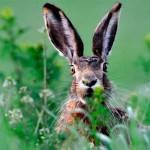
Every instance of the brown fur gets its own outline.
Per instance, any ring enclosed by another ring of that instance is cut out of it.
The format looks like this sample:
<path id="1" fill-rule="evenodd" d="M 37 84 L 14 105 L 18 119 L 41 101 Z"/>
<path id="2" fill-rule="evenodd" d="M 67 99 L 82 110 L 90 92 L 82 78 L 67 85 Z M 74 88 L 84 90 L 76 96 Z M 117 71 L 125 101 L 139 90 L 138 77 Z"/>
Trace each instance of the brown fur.
<path id="1" fill-rule="evenodd" d="M 48 36 L 50 37 L 51 41 L 56 48 L 60 52 L 70 61 L 73 78 L 72 86 L 71 87 L 69 97 L 67 101 L 62 108 L 59 119 L 58 119 L 56 127 L 57 132 L 65 131 L 69 129 L 68 126 L 74 124 L 76 119 L 82 120 L 85 124 L 90 124 L 89 120 L 85 112 L 87 111 L 86 97 L 91 96 L 93 92 L 96 87 L 101 87 L 104 89 L 107 99 L 111 93 L 111 86 L 106 74 L 107 72 L 107 57 L 112 47 L 115 37 L 117 31 L 119 14 L 121 7 L 121 3 L 116 3 L 111 9 L 104 17 L 96 29 L 93 38 L 93 46 L 92 48 L 94 56 L 90 57 L 83 57 L 83 43 L 78 33 L 71 22 L 62 10 L 55 6 L 47 3 L 43 7 L 45 25 L 47 30 Z M 125 113 L 119 108 L 115 109 L 111 108 L 107 103 L 104 103 L 116 117 L 121 119 Z M 98 130 L 107 134 L 108 134 L 106 127 L 98 127 Z"/>

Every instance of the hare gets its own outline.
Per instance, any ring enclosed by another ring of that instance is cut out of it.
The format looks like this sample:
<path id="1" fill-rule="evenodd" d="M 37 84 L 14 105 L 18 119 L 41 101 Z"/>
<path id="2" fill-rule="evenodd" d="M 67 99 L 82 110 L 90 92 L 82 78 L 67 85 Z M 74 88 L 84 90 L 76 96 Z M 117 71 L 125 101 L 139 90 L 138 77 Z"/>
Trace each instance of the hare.
<path id="1" fill-rule="evenodd" d="M 60 54 L 67 58 L 71 67 L 71 70 L 73 78 L 72 85 L 70 89 L 70 93 L 68 99 L 63 108 L 61 112 L 60 117 L 57 122 L 56 131 L 59 132 L 67 130 L 67 126 L 72 124 L 76 118 L 80 118 L 82 120 L 87 123 L 89 122 L 85 115 L 81 112 L 77 112 L 76 110 L 82 110 L 86 109 L 86 98 L 91 96 L 95 88 L 99 87 L 103 87 L 107 96 L 111 93 L 111 86 L 110 82 L 107 77 L 107 58 L 111 50 L 115 37 L 118 25 L 118 22 L 120 11 L 122 4 L 117 2 L 111 9 L 104 17 L 98 25 L 95 30 L 93 38 L 93 45 L 92 50 L 94 55 L 90 57 L 83 56 L 83 52 L 84 48 L 83 43 L 78 33 L 71 22 L 62 10 L 52 4 L 46 3 L 43 7 L 43 12 L 44 20 L 48 35 L 53 45 Z M 117 117 L 124 118 L 125 112 L 119 108 L 113 108 L 109 107 L 110 111 Z M 109 105 L 103 104 L 107 107 Z"/>

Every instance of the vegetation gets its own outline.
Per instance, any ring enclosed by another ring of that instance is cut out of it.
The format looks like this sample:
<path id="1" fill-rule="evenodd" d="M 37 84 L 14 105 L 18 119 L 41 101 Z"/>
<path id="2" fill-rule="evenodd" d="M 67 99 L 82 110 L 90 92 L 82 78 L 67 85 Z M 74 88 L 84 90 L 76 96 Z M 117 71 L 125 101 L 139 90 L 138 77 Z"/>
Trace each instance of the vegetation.
<path id="1" fill-rule="evenodd" d="M 62 94 L 57 94 L 60 90 L 65 91 L 69 86 L 63 87 L 57 84 L 60 81 L 62 68 L 57 57 L 57 53 L 48 53 L 45 42 L 31 44 L 19 42 L 20 37 L 24 35 L 29 29 L 25 27 L 20 27 L 11 9 L 8 8 L 1 11 L 0 16 L 0 54 L 2 65 L 1 63 L 0 78 L 0 125 L 1 129 L 0 144 L 3 149 L 17 150 L 18 149 L 80 149 L 97 149 L 120 150 L 120 148 L 123 150 L 144 150 L 149 149 L 150 145 L 150 84 L 145 85 L 131 92 L 131 91 L 123 93 L 121 97 L 114 96 L 113 99 L 118 99 L 122 101 L 129 116 L 129 122 L 120 123 L 119 121 L 115 121 L 113 128 L 110 123 L 114 118 L 110 112 L 102 105 L 103 99 L 103 89 L 97 89 L 92 100 L 88 99 L 89 105 L 93 107 L 90 109 L 89 116 L 93 126 L 90 128 L 81 122 L 79 122 L 74 126 L 70 127 L 71 132 L 69 135 L 65 133 L 57 134 L 54 129 L 55 123 L 58 115 L 58 111 L 63 99 L 65 99 L 66 92 Z M 140 64 L 143 68 L 143 72 L 149 73 L 150 57 L 145 58 L 144 56 L 140 58 Z M 100 124 L 108 126 L 110 133 L 110 137 L 96 131 L 97 124 Z M 149 36 L 146 39 L 147 44 L 150 45 Z M 79 128 L 86 133 L 79 133 L 78 128 Z M 97 116 L 103 118 L 98 122 Z M 42 33 L 44 39 L 45 34 L 43 30 Z M 117 107 L 118 102 L 114 102 Z M 91 142 L 95 140 L 95 145 Z M 88 140 L 89 136 L 92 140 Z"/>
<path id="2" fill-rule="evenodd" d="M 148 74 L 150 71 L 150 66 L 149 68 L 150 62 L 150 34 L 147 34 L 145 38 L 145 42 L 146 42 L 148 48 L 147 55 L 145 56 L 141 56 L 139 59 L 139 61 L 142 67 L 144 72 Z"/>

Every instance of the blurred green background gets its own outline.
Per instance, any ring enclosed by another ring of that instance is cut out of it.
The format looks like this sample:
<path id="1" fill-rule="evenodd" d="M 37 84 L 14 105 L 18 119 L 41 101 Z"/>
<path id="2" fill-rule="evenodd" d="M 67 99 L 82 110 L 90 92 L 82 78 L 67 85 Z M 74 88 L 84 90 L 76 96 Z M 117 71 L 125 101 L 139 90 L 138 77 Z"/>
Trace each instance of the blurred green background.
<path id="1" fill-rule="evenodd" d="M 148 0 L 140 1 L 142 0 L 131 0 L 133 1 L 125 0 L 120 0 L 123 4 L 119 28 L 109 61 L 109 75 L 111 80 L 116 84 L 122 87 L 127 88 L 132 88 L 143 83 L 147 83 L 149 81 L 150 77 L 142 72 L 141 68 L 138 64 L 138 60 L 139 56 L 148 54 L 146 50 L 147 49 L 146 45 L 144 41 L 145 36 L 150 32 L 150 21 L 149 17 L 150 9 L 150 1 Z M 19 0 L 0 0 L 0 8 L 10 7 L 14 10 L 14 14 L 17 16 L 18 22 L 23 26 L 31 28 L 26 34 L 21 37 L 20 41 L 28 41 L 32 42 L 44 40 L 40 33 L 39 35 L 38 29 L 43 26 L 42 9 L 42 5 L 46 2 L 52 3 L 58 6 L 64 10 L 77 29 L 82 38 L 84 42 L 85 48 L 85 54 L 91 55 L 91 41 L 94 30 L 99 21 L 103 16 L 111 7 L 116 1 L 112 0 L 77 0 L 73 1 L 67 0 L 25 0 L 27 1 Z M 50 44 L 48 46 L 50 50 L 53 50 Z M 2 63 L 0 68 L 4 68 L 3 67 Z M 59 58 L 64 62 L 63 58 Z M 63 68 L 66 68 L 65 64 Z M 64 73 L 67 71 L 65 69 Z M 66 74 L 69 76 L 69 73 Z M 9 67 L 10 66 L 4 66 Z"/>
<path id="2" fill-rule="evenodd" d="M 41 0 L 0 0 L 0 126 L 1 130 L 0 135 L 0 148 L 6 150 L 43 149 L 50 149 L 50 147 L 57 147 L 60 142 L 54 131 L 54 124 L 59 108 L 66 97 L 71 83 L 71 77 L 68 64 L 66 60 L 58 55 L 48 40 L 47 36 L 41 32 L 44 26 L 42 14 L 42 7 L 45 2 L 53 3 L 54 4 L 62 9 L 70 19 L 78 31 L 84 43 L 85 51 L 84 49 L 85 55 L 92 55 L 92 37 L 94 30 L 101 19 L 116 1 L 114 0 Z M 113 46 L 111 55 L 109 57 L 109 65 L 108 72 L 109 78 L 118 89 L 126 89 L 131 92 L 125 93 L 124 91 L 125 101 L 129 101 L 128 105 L 135 111 L 136 115 L 136 119 L 145 124 L 150 124 L 149 116 L 150 114 L 149 109 L 150 103 L 150 83 L 150 69 L 150 0 L 119 0 L 123 4 L 117 36 Z M 135 149 L 140 145 L 140 146 L 150 145 L 150 139 L 147 145 L 138 132 L 135 125 L 131 133 Z M 115 138 L 116 145 L 120 144 L 121 138 L 117 139 Z M 38 122 L 44 108 L 44 112 L 38 126 Z M 44 72 L 42 72 L 46 69 L 47 74 L 46 78 Z M 147 136 L 148 131 L 142 136 Z M 9 122 L 15 121 L 13 125 Z M 46 58 L 44 50 L 46 50 Z M 118 97 L 119 101 L 122 97 Z M 46 61 L 47 66 L 44 65 Z M 14 12 L 12 13 L 10 9 Z M 8 78 L 7 76 L 12 76 Z M 80 144 L 82 145 L 82 140 Z"/>

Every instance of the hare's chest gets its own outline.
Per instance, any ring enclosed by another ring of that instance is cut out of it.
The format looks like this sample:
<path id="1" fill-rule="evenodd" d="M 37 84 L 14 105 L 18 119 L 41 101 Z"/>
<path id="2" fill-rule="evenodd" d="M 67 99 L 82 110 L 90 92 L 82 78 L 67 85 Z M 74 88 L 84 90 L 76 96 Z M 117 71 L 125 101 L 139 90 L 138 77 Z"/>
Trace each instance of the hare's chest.
<path id="1" fill-rule="evenodd" d="M 57 124 L 56 130 L 60 131 L 65 130 L 67 130 L 67 126 L 70 126 L 74 124 L 78 121 L 82 121 L 87 124 L 89 124 L 89 121 L 87 115 L 86 117 L 87 112 L 87 108 L 86 104 L 81 103 L 83 102 L 73 100 L 69 100 L 64 107 L 63 106 L 62 113 L 61 112 L 60 117 Z"/>

